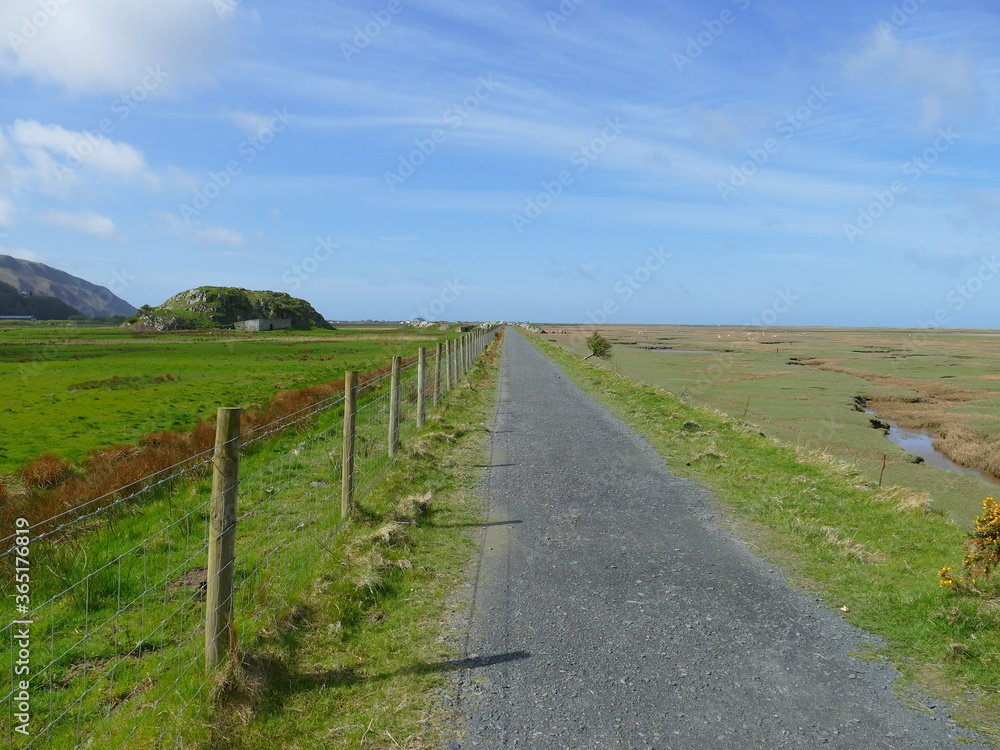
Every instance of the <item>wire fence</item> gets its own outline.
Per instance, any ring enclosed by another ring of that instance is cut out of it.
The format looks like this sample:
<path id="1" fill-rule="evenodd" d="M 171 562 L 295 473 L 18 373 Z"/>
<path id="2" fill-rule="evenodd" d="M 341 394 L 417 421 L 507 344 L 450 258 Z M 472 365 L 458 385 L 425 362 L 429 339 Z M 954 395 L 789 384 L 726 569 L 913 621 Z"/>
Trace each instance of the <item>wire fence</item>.
<path id="1" fill-rule="evenodd" d="M 63 748 L 184 747 L 206 741 L 214 678 L 221 664 L 209 659 L 215 593 L 229 579 L 233 586 L 221 595 L 232 612 L 224 626 L 224 653 L 257 636 L 265 629 L 269 604 L 310 584 L 315 560 L 329 550 L 341 528 L 347 393 L 340 393 L 251 430 L 177 465 L 91 503 L 55 523 L 17 518 L 13 532 L 0 540 L 0 595 L 13 605 L 13 615 L 0 632 L 0 720 L 0 735 L 13 748 Z M 395 439 L 406 441 L 417 430 L 422 404 L 427 413 L 454 386 L 494 337 L 493 327 L 483 327 L 425 355 L 398 363 L 397 370 L 359 379 L 354 439 L 352 491 L 361 497 L 381 481 L 392 464 Z M 227 483 L 219 480 L 221 457 L 243 445 L 239 474 Z M 238 539 L 238 558 L 213 571 L 214 546 L 225 542 Z M 239 490 L 238 516 L 219 519 L 222 497 Z M 214 464 L 214 478 L 204 469 Z"/>

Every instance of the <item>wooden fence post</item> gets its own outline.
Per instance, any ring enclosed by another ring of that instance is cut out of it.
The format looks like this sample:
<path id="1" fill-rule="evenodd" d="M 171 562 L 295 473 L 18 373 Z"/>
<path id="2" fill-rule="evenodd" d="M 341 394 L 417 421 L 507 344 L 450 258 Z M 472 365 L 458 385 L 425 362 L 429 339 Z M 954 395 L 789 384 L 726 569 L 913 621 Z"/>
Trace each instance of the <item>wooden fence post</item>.
<path id="1" fill-rule="evenodd" d="M 420 347 L 418 351 L 417 393 L 417 426 L 418 428 L 423 426 L 425 419 L 426 385 L 426 361 L 427 351 L 425 347 Z"/>
<path id="2" fill-rule="evenodd" d="M 355 436 L 357 401 L 357 371 L 346 371 L 345 376 L 345 391 L 343 425 L 342 476 L 341 519 L 346 518 L 350 513 L 353 503 L 354 483 L 355 447 Z"/>
<path id="3" fill-rule="evenodd" d="M 234 577 L 239 466 L 239 441 L 241 408 L 221 408 L 217 412 L 217 425 L 209 525 L 207 572 L 205 649 L 206 667 L 211 671 L 226 658 L 235 642 L 233 615 Z"/>
<path id="4" fill-rule="evenodd" d="M 445 344 L 446 382 L 446 392 L 449 392 L 453 386 L 454 376 L 453 351 L 453 342 L 449 339 Z"/>
<path id="5" fill-rule="evenodd" d="M 435 356 L 434 385 L 434 392 L 433 403 L 436 408 L 439 405 L 441 400 L 442 373 L 443 362 L 442 364 L 443 348 L 442 342 L 436 343 Z"/>
<path id="6" fill-rule="evenodd" d="M 392 362 L 390 396 L 388 451 L 390 457 L 395 455 L 399 448 L 400 401 L 401 356 L 392 356 Z"/>

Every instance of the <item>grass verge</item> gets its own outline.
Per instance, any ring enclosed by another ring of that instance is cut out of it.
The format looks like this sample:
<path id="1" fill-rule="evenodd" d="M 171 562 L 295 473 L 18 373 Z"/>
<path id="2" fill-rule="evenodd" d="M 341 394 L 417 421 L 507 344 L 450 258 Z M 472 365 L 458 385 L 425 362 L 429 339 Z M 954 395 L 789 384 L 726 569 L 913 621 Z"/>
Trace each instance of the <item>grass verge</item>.
<path id="1" fill-rule="evenodd" d="M 851 623 L 886 639 L 879 653 L 858 656 L 891 660 L 902 672 L 901 693 L 920 691 L 950 701 L 955 719 L 1000 741 L 1000 628 L 998 624 L 1000 601 L 960 596 L 939 587 L 937 570 L 961 561 L 963 533 L 938 512 L 927 507 L 928 497 L 902 488 L 878 488 L 858 468 L 817 451 L 802 450 L 765 436 L 749 423 L 712 409 L 691 407 L 663 391 L 586 362 L 535 336 L 528 339 L 580 386 L 645 437 L 678 475 L 687 476 L 714 493 L 718 509 L 763 556 L 782 568 L 795 583 L 820 596 L 831 608 L 840 609 Z"/>
<path id="2" fill-rule="evenodd" d="M 420 748 L 439 747 L 445 720 L 433 698 L 436 690 L 444 687 L 451 655 L 439 637 L 451 595 L 474 548 L 473 533 L 482 521 L 477 492 L 488 444 L 487 426 L 496 398 L 496 372 L 500 347 L 497 341 L 420 431 L 413 436 L 382 482 L 360 502 L 351 521 L 343 527 L 311 567 L 312 587 L 271 613 L 258 638 L 234 657 L 214 684 L 211 748 Z"/>

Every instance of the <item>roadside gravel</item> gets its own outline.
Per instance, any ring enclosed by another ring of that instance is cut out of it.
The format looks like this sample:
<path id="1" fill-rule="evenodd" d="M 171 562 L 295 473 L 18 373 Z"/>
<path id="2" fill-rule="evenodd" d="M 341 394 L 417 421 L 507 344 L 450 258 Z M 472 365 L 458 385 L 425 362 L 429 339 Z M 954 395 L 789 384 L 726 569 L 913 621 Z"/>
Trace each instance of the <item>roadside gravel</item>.
<path id="1" fill-rule="evenodd" d="M 513 330 L 508 328 L 486 488 L 488 504 L 479 563 L 468 589 L 467 632 L 460 637 L 464 653 L 447 699 L 463 720 L 446 747 L 457 750 L 472 748 L 637 748 L 709 750 L 715 748 L 988 748 L 992 746 L 947 719 L 947 706 L 916 696 L 904 708 L 892 692 L 897 673 L 890 665 L 849 655 L 873 651 L 878 639 L 849 625 L 811 596 L 795 590 L 772 565 L 760 559 L 722 523 L 706 491 L 670 473 L 648 444 L 569 381 L 558 368 Z"/>

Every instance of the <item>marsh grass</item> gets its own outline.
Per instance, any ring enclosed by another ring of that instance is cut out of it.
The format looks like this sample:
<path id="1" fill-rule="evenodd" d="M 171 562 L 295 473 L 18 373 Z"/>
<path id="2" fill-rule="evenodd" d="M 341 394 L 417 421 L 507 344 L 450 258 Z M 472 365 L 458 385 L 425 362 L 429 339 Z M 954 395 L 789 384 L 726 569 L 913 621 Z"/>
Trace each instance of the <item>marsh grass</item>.
<path id="1" fill-rule="evenodd" d="M 859 398 L 884 418 L 894 419 L 903 427 L 928 430 L 936 436 L 935 447 L 962 465 L 991 470 L 1000 457 L 1000 384 L 993 373 L 1000 369 L 1000 332 L 956 330 L 930 332 L 904 329 L 764 328 L 705 326 L 606 326 L 599 329 L 614 345 L 616 366 L 627 376 L 658 386 L 692 404 L 713 407 L 791 445 L 807 449 L 824 450 L 858 467 L 868 479 L 878 481 L 885 457 L 884 482 L 930 495 L 934 507 L 944 511 L 956 522 L 970 527 L 979 510 L 979 500 L 993 490 L 984 479 L 913 463 L 913 455 L 889 441 L 882 430 L 872 428 L 870 417 L 855 408 Z M 547 332 L 543 337 L 582 357 L 588 353 L 585 341 L 590 330 L 571 328 Z M 649 351 L 649 347 L 686 350 L 692 353 Z"/>

